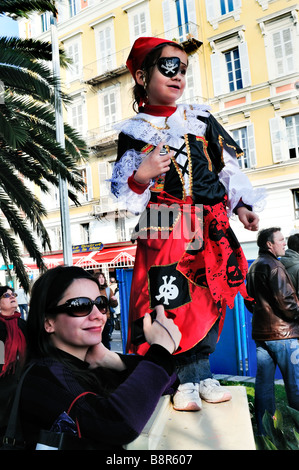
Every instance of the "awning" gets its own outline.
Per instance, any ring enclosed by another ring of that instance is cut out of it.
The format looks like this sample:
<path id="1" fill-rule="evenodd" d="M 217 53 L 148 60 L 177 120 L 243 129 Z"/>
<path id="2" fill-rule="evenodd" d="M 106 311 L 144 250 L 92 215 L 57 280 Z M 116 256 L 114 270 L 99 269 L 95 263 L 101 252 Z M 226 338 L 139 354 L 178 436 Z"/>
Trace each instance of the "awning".
<path id="1" fill-rule="evenodd" d="M 108 265 L 108 267 L 117 267 L 134 266 L 136 247 L 135 245 L 128 245 L 130 246 L 104 247 L 102 250 L 83 253 L 73 253 L 73 265 L 80 266 L 86 269 L 101 269 L 102 265 Z M 63 254 L 43 255 L 43 259 L 48 269 L 64 264 Z M 31 260 L 27 258 L 24 262 L 25 267 L 29 270 L 38 270 L 36 264 Z"/>

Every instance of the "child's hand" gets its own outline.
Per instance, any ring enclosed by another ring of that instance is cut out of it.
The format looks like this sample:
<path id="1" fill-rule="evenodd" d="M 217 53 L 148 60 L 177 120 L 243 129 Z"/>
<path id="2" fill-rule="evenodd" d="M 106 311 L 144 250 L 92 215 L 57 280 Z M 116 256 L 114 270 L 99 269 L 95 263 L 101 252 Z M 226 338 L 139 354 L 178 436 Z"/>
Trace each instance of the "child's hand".
<path id="1" fill-rule="evenodd" d="M 162 141 L 155 149 L 146 156 L 140 165 L 133 178 L 139 183 L 144 184 L 149 184 L 150 180 L 168 171 L 170 167 L 171 159 L 170 157 L 175 153 L 172 151 L 164 155 L 160 155 L 160 152 L 163 145 Z"/>
<path id="2" fill-rule="evenodd" d="M 252 231 L 257 231 L 259 226 L 259 216 L 245 207 L 241 207 L 237 209 L 237 212 L 240 222 L 242 222 L 245 228 L 246 229 Z"/>

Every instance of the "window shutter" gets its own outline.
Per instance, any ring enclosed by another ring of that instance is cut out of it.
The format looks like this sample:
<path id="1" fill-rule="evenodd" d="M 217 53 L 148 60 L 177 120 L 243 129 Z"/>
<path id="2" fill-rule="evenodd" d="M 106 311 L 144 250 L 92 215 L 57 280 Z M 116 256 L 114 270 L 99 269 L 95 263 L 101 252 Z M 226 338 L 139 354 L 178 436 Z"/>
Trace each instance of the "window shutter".
<path id="1" fill-rule="evenodd" d="M 272 149 L 273 162 L 276 163 L 287 160 L 289 156 L 287 147 L 287 143 L 285 138 L 285 134 L 282 120 L 280 117 L 276 117 L 269 120 L 270 130 Z"/>
<path id="2" fill-rule="evenodd" d="M 104 196 L 108 196 L 109 194 L 109 188 L 106 180 L 108 179 L 107 167 L 107 163 L 105 161 L 103 162 L 99 162 L 99 173 L 100 193 L 100 198 L 102 198 Z"/>
<path id="3" fill-rule="evenodd" d="M 195 1 L 193 0 L 187 0 L 188 21 L 189 22 L 194 23 L 192 24 L 197 24 L 196 13 L 195 5 Z M 191 33 L 193 32 L 191 31 L 190 31 Z"/>
<path id="4" fill-rule="evenodd" d="M 92 200 L 93 199 L 93 195 L 92 178 L 91 170 L 90 166 L 87 166 L 86 169 L 87 187 L 87 193 L 88 201 Z"/>
<path id="5" fill-rule="evenodd" d="M 170 0 L 165 0 L 162 2 L 163 22 L 164 24 L 165 38 L 169 40 L 173 39 L 173 31 L 171 31 L 172 27 L 171 18 L 171 9 Z"/>
<path id="6" fill-rule="evenodd" d="M 242 78 L 243 88 L 244 88 L 251 85 L 251 81 L 250 68 L 248 53 L 247 42 L 245 41 L 239 44 L 239 55 L 241 64 L 241 68 Z"/>
<path id="7" fill-rule="evenodd" d="M 256 157 L 255 137 L 254 134 L 254 124 L 249 124 L 247 127 L 248 150 L 249 154 L 249 159 L 250 165 L 249 163 L 250 168 L 255 168 L 257 164 Z"/>
<path id="8" fill-rule="evenodd" d="M 222 54 L 218 52 L 214 52 L 211 56 L 211 60 L 212 74 L 213 80 L 214 94 L 215 96 L 219 95 L 223 92 L 222 88 L 221 71 Z"/>
<path id="9" fill-rule="evenodd" d="M 207 19 L 209 22 L 213 21 L 216 16 L 216 14 L 214 4 L 214 0 L 206 0 L 206 9 Z"/>

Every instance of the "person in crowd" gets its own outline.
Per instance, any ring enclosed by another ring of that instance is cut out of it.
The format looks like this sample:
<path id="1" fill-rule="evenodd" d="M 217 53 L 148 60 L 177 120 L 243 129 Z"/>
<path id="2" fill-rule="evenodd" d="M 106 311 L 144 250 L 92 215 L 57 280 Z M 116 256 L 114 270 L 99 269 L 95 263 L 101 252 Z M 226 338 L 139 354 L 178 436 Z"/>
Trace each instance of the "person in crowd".
<path id="1" fill-rule="evenodd" d="M 104 330 L 102 336 L 102 341 L 105 346 L 109 349 L 111 349 L 111 343 L 112 335 L 114 328 L 114 316 L 113 318 L 114 308 L 118 305 L 118 301 L 111 288 L 108 286 L 107 281 L 105 275 L 101 272 L 95 273 L 95 275 L 99 282 L 101 290 L 101 295 L 107 297 L 109 305 L 107 313 L 107 319 Z"/>
<path id="2" fill-rule="evenodd" d="M 285 252 L 284 256 L 281 256 L 280 260 L 286 268 L 294 286 L 298 297 L 299 297 L 299 233 L 296 233 L 289 236 L 287 243 L 288 248 Z"/>
<path id="3" fill-rule="evenodd" d="M 114 294 L 115 294 L 118 289 L 118 284 L 115 277 L 114 276 L 110 276 L 109 282 L 109 286 L 112 290 Z"/>
<path id="4" fill-rule="evenodd" d="M 22 389 L 20 404 L 20 418 L 25 440 L 29 449 L 34 449 L 41 430 L 50 430 L 53 424 L 60 414 L 67 409 L 77 396 L 85 392 L 93 392 L 80 397 L 73 409 L 71 417 L 78 420 L 82 436 L 93 443 L 95 449 L 118 449 L 137 438 L 153 412 L 162 394 L 176 384 L 172 354 L 179 346 L 181 335 L 175 323 L 166 317 L 162 306 L 157 307 L 157 321 L 152 322 L 149 314 L 144 319 L 144 331 L 150 346 L 148 352 L 144 357 L 121 355 L 107 349 L 100 340 L 107 318 L 108 305 L 107 298 L 100 294 L 101 288 L 96 278 L 80 267 L 74 266 L 59 266 L 44 273 L 33 285 L 29 313 L 27 323 L 28 339 L 27 364 L 34 364 L 26 375 Z"/>
<path id="5" fill-rule="evenodd" d="M 22 317 L 25 321 L 27 319 L 28 313 L 28 296 L 25 292 L 21 284 L 17 290 L 16 288 L 16 292 L 18 297 L 18 305 L 21 315 L 21 319 Z"/>
<path id="6" fill-rule="evenodd" d="M 232 307 L 236 294 L 241 290 L 246 296 L 244 283 L 248 265 L 241 248 L 229 224 L 228 217 L 235 212 L 247 230 L 257 230 L 259 219 L 253 208 L 263 204 L 264 195 L 253 189 L 248 179 L 239 168 L 237 157 L 242 154 L 242 150 L 210 113 L 208 106 L 196 104 L 177 104 L 185 89 L 188 64 L 188 55 L 178 43 L 155 37 L 141 37 L 135 41 L 128 57 L 127 66 L 134 80 L 134 108 L 139 113 L 119 126 L 118 153 L 111 180 L 111 192 L 125 203 L 129 211 L 142 214 L 132 239 L 137 240 L 137 247 L 130 299 L 129 325 L 158 303 L 162 303 L 168 316 L 172 317 L 182 333 L 181 349 L 175 353 L 178 374 L 181 384 L 174 398 L 174 409 L 184 411 L 201 409 L 201 398 L 211 402 L 219 402 L 231 399 L 230 393 L 213 378 L 208 357 L 214 351 L 221 332 L 227 306 Z M 148 348 L 147 344 L 134 345 L 131 340 L 131 329 L 129 329 L 127 351 L 144 354 Z"/>
<path id="7" fill-rule="evenodd" d="M 0 447 L 4 435 L 14 394 L 25 358 L 26 346 L 26 322 L 22 319 L 18 310 L 17 295 L 9 285 L 0 286 Z"/>
<path id="8" fill-rule="evenodd" d="M 259 433 L 264 434 L 264 430 L 262 420 L 266 410 L 273 416 L 275 411 L 275 391 L 274 384 L 275 372 L 277 364 L 283 376 L 289 406 L 299 411 L 299 366 L 298 362 L 299 354 L 299 302 L 293 285 L 287 271 L 278 258 L 284 256 L 286 243 L 280 227 L 269 227 L 258 232 L 257 243 L 259 250 L 258 258 L 250 266 L 247 276 L 247 291 L 254 300 L 252 309 L 248 303 L 247 305 L 253 313 L 252 326 L 252 336 L 256 343 L 257 363 L 255 390 L 255 401 L 256 417 Z"/>

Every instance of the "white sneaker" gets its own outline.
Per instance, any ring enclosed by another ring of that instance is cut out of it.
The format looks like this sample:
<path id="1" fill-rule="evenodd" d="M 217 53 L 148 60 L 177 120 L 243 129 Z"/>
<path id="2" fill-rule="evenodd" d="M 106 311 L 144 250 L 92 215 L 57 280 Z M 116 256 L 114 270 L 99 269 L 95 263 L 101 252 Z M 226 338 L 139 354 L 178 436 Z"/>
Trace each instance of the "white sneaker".
<path id="1" fill-rule="evenodd" d="M 232 396 L 230 392 L 226 389 L 220 385 L 220 383 L 215 379 L 209 378 L 200 382 L 199 387 L 199 393 L 202 399 L 208 402 L 213 403 L 218 403 L 227 401 L 231 400 Z"/>
<path id="2" fill-rule="evenodd" d="M 182 411 L 198 411 L 202 408 L 201 400 L 199 394 L 199 383 L 186 383 L 179 385 L 178 389 L 173 397 L 173 406 L 175 410 Z"/>

